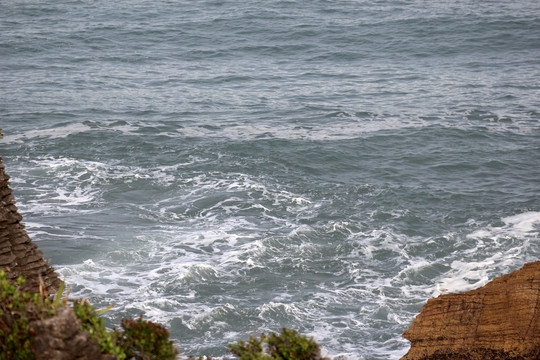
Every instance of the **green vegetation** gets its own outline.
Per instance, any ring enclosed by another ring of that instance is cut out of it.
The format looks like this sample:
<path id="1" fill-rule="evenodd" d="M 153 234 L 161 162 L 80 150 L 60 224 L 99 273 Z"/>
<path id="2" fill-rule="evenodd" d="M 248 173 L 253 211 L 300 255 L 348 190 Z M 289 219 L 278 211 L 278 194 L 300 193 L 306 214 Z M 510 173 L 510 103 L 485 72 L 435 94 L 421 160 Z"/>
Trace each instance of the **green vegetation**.
<path id="1" fill-rule="evenodd" d="M 116 333 L 107 330 L 104 324 L 104 319 L 97 316 L 110 309 L 110 307 L 105 309 L 105 311 L 97 311 L 85 300 L 73 300 L 73 308 L 77 317 L 81 320 L 81 328 L 89 332 L 93 338 L 97 340 L 100 346 L 100 353 L 115 354 L 118 360 L 122 360 L 126 359 L 126 351 L 120 346 L 117 343 Z"/>
<path id="2" fill-rule="evenodd" d="M 115 354 L 118 360 L 173 360 L 178 352 L 168 338 L 170 333 L 161 326 L 142 319 L 142 317 L 137 320 L 122 320 L 123 331 L 118 330 L 110 331 L 106 329 L 103 323 L 104 319 L 97 317 L 112 307 L 97 311 L 85 300 L 73 299 L 75 300 L 62 299 L 64 290 L 62 285 L 55 296 L 49 297 L 42 288 L 39 294 L 30 294 L 20 290 L 25 281 L 20 277 L 16 284 L 12 284 L 7 280 L 5 272 L 0 269 L 0 360 L 31 360 L 35 358 L 31 348 L 32 342 L 37 334 L 29 324 L 33 321 L 48 319 L 55 315 L 58 306 L 68 306 L 68 301 L 72 303 L 74 312 L 81 322 L 81 329 L 89 332 L 91 336 L 99 342 L 101 354 Z"/>
<path id="3" fill-rule="evenodd" d="M 148 321 L 144 321 L 141 316 L 138 320 L 126 319 L 122 320 L 121 324 L 123 332 L 116 331 L 117 341 L 125 352 L 128 358 L 132 358 L 144 360 L 156 359 L 163 360 L 174 360 L 178 352 L 172 345 L 169 339 L 169 331 L 162 326 Z"/>
<path id="4" fill-rule="evenodd" d="M 232 354 L 240 360 L 328 360 L 328 358 L 322 357 L 320 351 L 320 345 L 311 338 L 301 335 L 294 330 L 283 328 L 280 334 L 272 333 L 268 335 L 263 334 L 258 338 L 252 337 L 247 341 L 240 340 L 235 344 L 230 344 L 228 350 Z M 191 357 L 187 360 L 211 360 L 210 357 L 199 356 L 198 358 Z"/>
<path id="5" fill-rule="evenodd" d="M 283 328 L 280 334 L 272 333 L 268 335 L 262 335 L 258 338 L 251 337 L 247 342 L 239 341 L 235 344 L 229 345 L 229 351 L 241 360 L 324 360 L 320 353 L 320 346 L 311 338 L 301 335 L 294 330 Z"/>
<path id="6" fill-rule="evenodd" d="M 4 271 L 0 270 L 0 360 L 27 360 L 34 359 L 34 355 L 30 349 L 31 343 L 35 333 L 27 324 L 32 321 L 47 318 L 55 313 L 55 309 L 58 305 L 59 297 L 55 297 L 51 298 L 19 291 L 19 289 L 26 281 L 22 278 L 18 278 L 17 284 L 11 285 L 7 279 Z"/>
<path id="7" fill-rule="evenodd" d="M 97 340 L 102 354 L 115 354 L 118 360 L 174 360 L 178 352 L 169 339 L 169 331 L 160 325 L 141 319 L 123 319 L 120 328 L 109 332 L 104 325 L 104 319 L 98 316 L 111 309 L 111 307 L 98 311 L 85 300 L 76 299 L 68 300 L 66 295 L 63 299 L 64 291 L 63 285 L 54 296 L 49 296 L 42 286 L 39 294 L 30 294 L 20 290 L 25 281 L 20 277 L 14 285 L 7 280 L 5 272 L 0 269 L 0 360 L 31 360 L 35 358 L 32 348 L 32 341 L 37 335 L 30 325 L 32 322 L 51 318 L 59 307 L 71 304 L 76 316 L 80 321 L 80 327 Z M 228 351 L 240 360 L 327 360 L 320 355 L 320 346 L 311 338 L 301 335 L 294 330 L 282 329 L 281 333 L 264 334 L 257 338 L 252 337 L 247 341 L 241 341 L 229 345 Z M 197 360 L 211 359 L 200 356 Z"/>

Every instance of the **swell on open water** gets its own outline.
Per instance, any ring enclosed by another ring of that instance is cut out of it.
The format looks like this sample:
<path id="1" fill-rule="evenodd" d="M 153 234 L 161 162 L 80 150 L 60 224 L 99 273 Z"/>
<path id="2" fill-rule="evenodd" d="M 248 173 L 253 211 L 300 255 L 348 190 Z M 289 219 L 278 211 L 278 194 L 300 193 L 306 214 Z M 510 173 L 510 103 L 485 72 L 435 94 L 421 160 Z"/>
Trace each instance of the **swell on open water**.
<path id="1" fill-rule="evenodd" d="M 540 2 L 533 0 L 505 1 L 340 0 L 286 1 L 152 1 L 134 0 L 102 1 L 0 0 L 0 126 L 5 134 L 0 147 L 29 234 L 68 284 L 74 284 L 73 295 L 88 298 L 96 307 L 115 306 L 106 316 L 108 326 L 118 326 L 120 318 L 141 315 L 167 326 L 183 355 L 226 356 L 226 344 L 287 326 L 315 338 L 329 357 L 353 359 L 399 359 L 410 346 L 401 336 L 427 299 L 439 295 L 439 287 L 451 293 L 472 289 L 540 257 Z"/>

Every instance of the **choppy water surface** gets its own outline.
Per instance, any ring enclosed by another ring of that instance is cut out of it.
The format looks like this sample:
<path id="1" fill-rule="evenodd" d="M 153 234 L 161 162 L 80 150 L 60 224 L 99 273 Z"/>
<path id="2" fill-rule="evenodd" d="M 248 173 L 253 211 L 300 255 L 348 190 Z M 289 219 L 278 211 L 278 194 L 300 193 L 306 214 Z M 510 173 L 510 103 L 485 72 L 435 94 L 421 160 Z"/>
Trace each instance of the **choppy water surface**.
<path id="1" fill-rule="evenodd" d="M 123 317 L 141 315 L 168 326 L 184 355 L 224 356 L 226 344 L 258 333 L 289 327 L 315 337 L 327 355 L 359 359 L 397 359 L 407 351 L 409 343 L 400 337 L 427 298 L 438 295 L 437 286 L 453 292 L 471 289 L 540 257 L 540 65 L 540 5 L 535 1 L 308 1 L 131 1 L 0 1 L 0 124 L 5 134 L 0 146 L 28 232 L 68 283 L 75 284 L 74 294 L 89 298 L 96 306 L 116 305 L 106 316 L 111 327 Z"/>

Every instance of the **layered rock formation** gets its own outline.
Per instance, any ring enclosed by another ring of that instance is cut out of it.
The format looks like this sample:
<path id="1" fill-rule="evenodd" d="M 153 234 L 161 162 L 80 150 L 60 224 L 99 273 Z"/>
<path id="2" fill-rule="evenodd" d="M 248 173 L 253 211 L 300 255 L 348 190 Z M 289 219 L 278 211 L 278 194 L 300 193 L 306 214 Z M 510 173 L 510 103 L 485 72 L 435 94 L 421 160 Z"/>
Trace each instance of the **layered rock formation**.
<path id="1" fill-rule="evenodd" d="M 493 359 L 540 359 L 540 261 L 527 264 L 521 269 L 500 277 L 478 289 L 462 293 L 442 295 L 436 298 L 430 299 L 413 322 L 410 328 L 402 335 L 411 342 L 411 349 L 402 360 L 424 360 L 453 359 L 460 360 Z"/>
<path id="2" fill-rule="evenodd" d="M 24 225 L 21 224 L 22 217 L 18 212 L 12 190 L 9 186 L 9 176 L 5 173 L 5 169 L 0 156 L 0 269 L 6 271 L 8 279 L 14 280 L 20 276 L 22 276 L 26 279 L 25 290 L 31 292 L 35 293 L 39 291 L 40 278 L 42 279 L 45 289 L 50 293 L 54 293 L 62 282 L 43 256 L 43 254 L 31 240 L 24 229 Z"/>

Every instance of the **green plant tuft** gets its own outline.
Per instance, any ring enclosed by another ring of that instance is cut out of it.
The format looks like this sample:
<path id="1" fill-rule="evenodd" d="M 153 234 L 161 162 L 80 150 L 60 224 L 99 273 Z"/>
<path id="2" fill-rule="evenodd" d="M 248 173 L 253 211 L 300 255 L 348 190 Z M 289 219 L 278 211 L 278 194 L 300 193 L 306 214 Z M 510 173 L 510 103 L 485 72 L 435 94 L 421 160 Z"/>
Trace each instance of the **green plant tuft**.
<path id="1" fill-rule="evenodd" d="M 241 340 L 234 344 L 230 344 L 228 351 L 237 357 L 241 360 L 265 360 L 274 359 L 268 355 L 263 353 L 263 343 L 266 339 L 266 336 L 264 334 L 257 338 L 252 337 L 246 342 Z"/>
<path id="2" fill-rule="evenodd" d="M 236 356 L 241 360 L 324 360 L 320 353 L 320 345 L 311 338 L 301 335 L 294 330 L 283 328 L 280 334 L 271 333 L 267 336 L 263 334 L 258 338 L 251 337 L 247 342 L 239 341 L 235 344 L 229 344 L 229 352 Z"/>
<path id="3" fill-rule="evenodd" d="M 104 319 L 97 316 L 104 311 L 97 311 L 85 300 L 77 300 L 73 300 L 73 308 L 77 317 L 81 320 L 81 328 L 89 332 L 93 338 L 97 340 L 99 344 L 101 353 L 114 354 L 117 356 L 117 360 L 122 360 L 126 359 L 126 354 L 123 348 L 117 344 L 117 338 L 116 333 L 108 331 L 104 325 Z"/>
<path id="4" fill-rule="evenodd" d="M 31 321 L 44 319 L 49 317 L 55 313 L 56 305 L 55 299 L 43 298 L 36 294 L 31 294 L 19 290 L 26 281 L 21 277 L 19 277 L 16 284 L 10 284 L 4 271 L 0 269 L 0 360 L 29 360 L 34 359 L 34 355 L 31 350 L 31 344 L 35 334 L 34 330 L 28 325 Z"/>
<path id="5" fill-rule="evenodd" d="M 133 358 L 137 360 L 174 360 L 178 352 L 169 338 L 169 331 L 162 326 L 149 321 L 143 320 L 141 316 L 138 320 L 128 319 L 123 319 L 121 323 L 124 332 L 116 331 L 118 339 L 118 343 L 124 350 L 128 358 Z"/>

